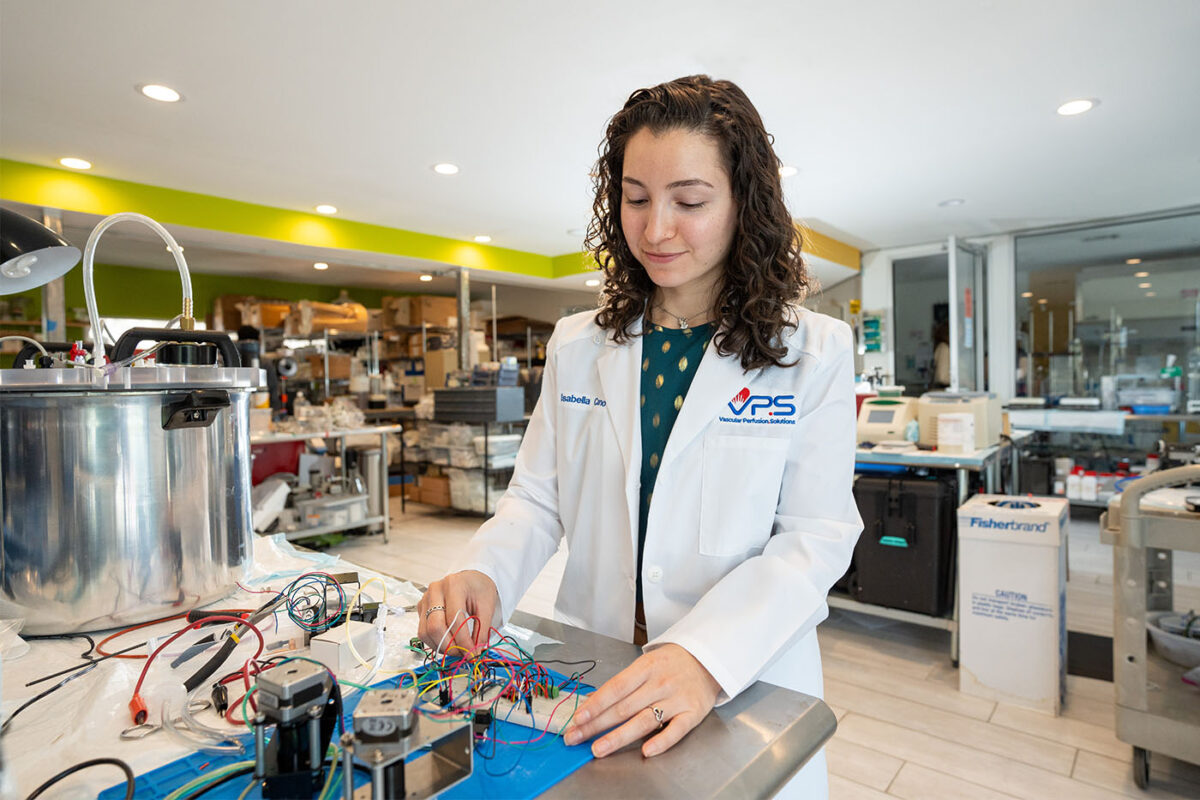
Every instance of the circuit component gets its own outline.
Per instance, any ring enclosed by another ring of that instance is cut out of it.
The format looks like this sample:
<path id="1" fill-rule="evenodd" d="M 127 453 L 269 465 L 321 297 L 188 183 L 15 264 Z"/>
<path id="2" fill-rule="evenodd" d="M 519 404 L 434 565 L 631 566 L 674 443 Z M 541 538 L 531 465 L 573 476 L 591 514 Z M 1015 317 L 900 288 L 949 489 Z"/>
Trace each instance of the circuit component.
<path id="1" fill-rule="evenodd" d="M 324 759 L 340 709 L 340 693 L 329 671 L 320 665 L 305 661 L 286 661 L 259 674 L 257 680 L 257 701 L 259 712 L 254 725 L 256 758 L 255 777 L 262 781 L 262 797 L 267 798 L 286 798 L 310 796 L 321 788 L 324 772 Z M 267 723 L 275 723 L 276 733 L 266 743 Z"/>
<path id="2" fill-rule="evenodd" d="M 417 694 L 412 688 L 370 690 L 364 693 L 353 715 L 352 731 L 342 737 L 344 775 L 351 775 L 355 757 L 369 768 L 372 776 L 371 797 L 399 800 L 429 797 L 442 792 L 470 776 L 473 768 L 473 740 L 470 722 L 463 718 L 447 720 L 426 720 L 415 712 Z"/>

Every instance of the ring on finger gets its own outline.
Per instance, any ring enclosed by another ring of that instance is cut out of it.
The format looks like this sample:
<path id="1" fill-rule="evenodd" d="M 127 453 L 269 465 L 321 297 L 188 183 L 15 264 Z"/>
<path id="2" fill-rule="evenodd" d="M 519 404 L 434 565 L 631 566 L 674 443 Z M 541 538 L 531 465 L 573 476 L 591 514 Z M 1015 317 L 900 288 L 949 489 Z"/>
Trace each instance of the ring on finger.
<path id="1" fill-rule="evenodd" d="M 648 708 L 652 713 L 658 726 L 660 729 L 665 726 L 664 717 L 664 711 L 660 708 L 656 706 L 652 706 Z"/>
<path id="2" fill-rule="evenodd" d="M 442 605 L 436 605 L 431 607 L 426 611 L 424 616 L 426 620 L 428 619 L 431 614 L 437 611 L 444 611 L 445 607 Z"/>

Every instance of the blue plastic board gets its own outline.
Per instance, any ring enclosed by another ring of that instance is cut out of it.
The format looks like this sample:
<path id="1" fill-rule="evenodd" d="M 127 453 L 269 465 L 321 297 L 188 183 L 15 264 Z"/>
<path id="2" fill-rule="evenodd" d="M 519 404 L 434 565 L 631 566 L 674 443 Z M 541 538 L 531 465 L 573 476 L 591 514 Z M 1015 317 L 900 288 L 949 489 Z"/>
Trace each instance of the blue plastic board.
<path id="1" fill-rule="evenodd" d="M 593 759 L 588 743 L 567 748 L 560 735 L 547 734 L 532 744 L 510 745 L 499 742 L 527 742 L 538 738 L 541 732 L 521 724 L 515 714 L 511 720 L 496 719 L 490 732 L 496 743 L 484 742 L 477 745 L 472 776 L 439 796 L 448 800 L 463 800 L 467 798 L 503 798 L 507 800 L 522 800 L 536 797 Z M 210 775 L 226 765 L 253 758 L 253 735 L 247 734 L 239 738 L 247 745 L 248 756 L 212 756 L 201 753 L 193 753 L 137 777 L 135 783 L 135 798 L 149 800 L 162 798 L 201 775 Z M 200 796 L 205 800 L 237 800 L 250 780 L 250 774 L 231 779 Z M 105 790 L 98 795 L 99 800 L 123 800 L 126 786 L 123 782 Z M 344 703 L 344 722 L 348 730 L 361 693 L 357 693 Z M 399 677 L 375 683 L 372 688 L 396 688 Z M 354 778 L 356 787 L 369 783 L 366 774 L 356 770 Z M 255 786 L 246 796 L 246 800 L 261 800 L 261 790 Z M 594 688 L 581 684 L 577 690 L 582 694 L 589 694 Z M 552 670 L 546 670 L 559 682 L 567 678 Z"/>

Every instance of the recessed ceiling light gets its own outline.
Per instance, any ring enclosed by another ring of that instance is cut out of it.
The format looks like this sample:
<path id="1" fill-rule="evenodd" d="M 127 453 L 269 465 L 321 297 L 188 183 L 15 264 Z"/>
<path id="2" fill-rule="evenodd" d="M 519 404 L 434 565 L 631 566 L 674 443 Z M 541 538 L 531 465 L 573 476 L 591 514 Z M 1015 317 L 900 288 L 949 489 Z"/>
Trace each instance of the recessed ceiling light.
<path id="1" fill-rule="evenodd" d="M 1057 108 L 1057 114 L 1065 116 L 1078 115 L 1086 112 L 1098 105 L 1099 101 L 1094 99 L 1074 99 L 1064 103 Z"/>
<path id="2" fill-rule="evenodd" d="M 1032 292 L 1024 292 L 1020 294 L 1022 298 L 1030 298 L 1034 295 L 1033 294 Z"/>
<path id="3" fill-rule="evenodd" d="M 568 235 L 578 237 L 586 235 L 586 230 L 582 228 L 574 228 L 566 230 Z"/>
<path id="4" fill-rule="evenodd" d="M 59 160 L 59 162 L 62 166 L 74 169 L 79 169 L 83 170 L 90 169 L 92 166 L 91 162 L 75 157 L 64 157 Z"/>
<path id="5" fill-rule="evenodd" d="M 585 286 L 590 287 L 598 287 L 601 282 L 599 279 L 589 279 L 585 281 Z"/>
<path id="6" fill-rule="evenodd" d="M 783 178 L 791 177 L 797 174 L 798 170 L 795 166 L 785 165 L 779 168 L 779 175 Z"/>
<path id="7" fill-rule="evenodd" d="M 1143 282 L 1138 284 L 1138 288 L 1147 289 L 1151 288 L 1152 283 L 1148 282 Z"/>
<path id="8" fill-rule="evenodd" d="M 433 276 L 429 274 L 422 274 L 418 279 L 424 282 L 429 282 L 433 280 Z"/>
<path id="9" fill-rule="evenodd" d="M 325 262 L 315 262 L 313 265 L 314 269 L 321 271 L 329 269 L 329 264 Z"/>
<path id="10" fill-rule="evenodd" d="M 157 84 L 145 84 L 137 87 L 141 94 L 151 99 L 162 102 L 172 103 L 177 102 L 182 99 L 180 93 L 169 87 Z"/>
<path id="11" fill-rule="evenodd" d="M 315 207 L 315 211 L 320 214 L 327 215 L 336 214 L 338 210 L 335 206 L 327 204 L 320 204 Z"/>
<path id="12" fill-rule="evenodd" d="M 473 238 L 475 242 L 483 244 L 489 243 L 492 241 L 492 237 L 488 235 L 477 235 Z"/>
<path id="13" fill-rule="evenodd" d="M 945 200 L 938 203 L 938 207 L 951 207 L 963 205 L 966 201 L 960 198 L 953 198 Z"/>
<path id="14" fill-rule="evenodd" d="M 1146 297 L 1154 297 L 1156 296 L 1156 292 L 1152 291 L 1148 291 L 1144 293 Z"/>
<path id="15" fill-rule="evenodd" d="M 1046 298 L 1040 298 L 1036 301 L 1040 304 L 1044 304 L 1048 303 L 1048 299 Z"/>
<path id="16" fill-rule="evenodd" d="M 1149 276 L 1149 272 L 1145 271 L 1141 271 L 1134 274 L 1135 277 L 1140 278 L 1144 278 Z"/>
<path id="17" fill-rule="evenodd" d="M 433 170 L 437 173 L 443 175 L 453 175 L 459 173 L 459 168 L 457 165 L 450 163 L 438 163 L 433 166 Z"/>
<path id="18" fill-rule="evenodd" d="M 1124 262 L 1128 265 L 1136 265 L 1142 263 L 1142 259 L 1138 258 L 1129 258 Z"/>

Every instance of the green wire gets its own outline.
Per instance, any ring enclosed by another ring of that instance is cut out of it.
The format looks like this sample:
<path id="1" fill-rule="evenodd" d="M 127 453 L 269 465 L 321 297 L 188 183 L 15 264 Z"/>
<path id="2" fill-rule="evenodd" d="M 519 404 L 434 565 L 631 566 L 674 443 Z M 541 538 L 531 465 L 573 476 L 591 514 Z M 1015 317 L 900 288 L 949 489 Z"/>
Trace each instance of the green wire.
<path id="1" fill-rule="evenodd" d="M 220 779 L 230 772 L 254 766 L 254 761 L 249 760 L 234 763 L 218 769 L 209 774 L 198 777 L 167 795 L 165 800 L 177 800 L 197 788 Z"/>

